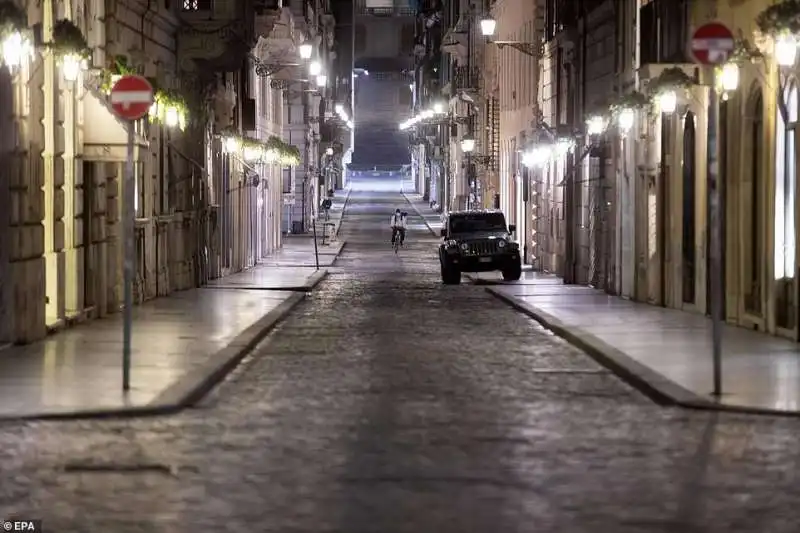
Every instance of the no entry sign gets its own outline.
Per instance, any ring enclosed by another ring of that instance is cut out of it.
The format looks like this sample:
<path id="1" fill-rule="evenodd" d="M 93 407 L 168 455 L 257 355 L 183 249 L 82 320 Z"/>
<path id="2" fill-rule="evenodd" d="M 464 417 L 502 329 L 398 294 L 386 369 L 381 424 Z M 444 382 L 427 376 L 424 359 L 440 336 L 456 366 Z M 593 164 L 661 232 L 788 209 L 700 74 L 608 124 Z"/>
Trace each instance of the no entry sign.
<path id="1" fill-rule="evenodd" d="M 709 65 L 714 65 L 725 63 L 734 50 L 734 36 L 730 29 L 723 24 L 714 22 L 706 24 L 696 29 L 692 37 L 690 45 L 692 55 L 698 63 Z"/>
<path id="2" fill-rule="evenodd" d="M 150 83 L 143 77 L 134 75 L 125 75 L 116 82 L 111 90 L 110 99 L 111 105 L 118 116 L 123 119 L 132 121 L 140 119 L 147 114 L 154 101 L 153 89 Z"/>

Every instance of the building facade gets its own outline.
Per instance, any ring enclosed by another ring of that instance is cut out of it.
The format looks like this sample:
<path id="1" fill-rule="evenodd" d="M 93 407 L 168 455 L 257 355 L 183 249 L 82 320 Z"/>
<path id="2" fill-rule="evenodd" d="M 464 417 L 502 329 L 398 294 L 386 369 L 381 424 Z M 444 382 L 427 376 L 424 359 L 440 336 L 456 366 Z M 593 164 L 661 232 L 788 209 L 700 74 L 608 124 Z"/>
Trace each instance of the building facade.
<path id="1" fill-rule="evenodd" d="M 293 13 L 278 0 L 219 2 L 191 0 L 149 2 L 127 0 L 116 2 L 113 12 L 106 12 L 103 2 L 15 2 L 5 12 L 3 39 L 20 46 L 3 48 L 21 52 L 4 54 L 0 88 L 6 110 L 2 152 L 7 172 L 0 196 L 9 216 L 0 218 L 0 312 L 5 316 L 0 341 L 24 343 L 42 338 L 50 330 L 119 311 L 121 305 L 125 206 L 133 204 L 135 255 L 134 298 L 139 302 L 204 284 L 207 280 L 245 269 L 281 245 L 283 179 L 299 164 L 299 154 L 284 139 L 284 99 L 274 65 L 299 65 L 298 48 L 308 36 L 295 29 Z M 148 117 L 134 123 L 134 195 L 126 199 L 124 186 L 128 128 L 112 111 L 108 98 L 112 84 L 126 73 L 146 76 L 155 89 L 155 102 Z"/>

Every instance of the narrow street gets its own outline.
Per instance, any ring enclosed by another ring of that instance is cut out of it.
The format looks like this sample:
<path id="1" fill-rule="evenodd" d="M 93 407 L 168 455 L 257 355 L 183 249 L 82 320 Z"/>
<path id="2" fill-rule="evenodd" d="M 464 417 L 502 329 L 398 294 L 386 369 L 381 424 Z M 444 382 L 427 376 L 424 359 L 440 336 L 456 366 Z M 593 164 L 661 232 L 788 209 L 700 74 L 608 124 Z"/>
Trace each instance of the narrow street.
<path id="1" fill-rule="evenodd" d="M 268 532 L 417 533 L 518 532 L 555 533 L 712 532 L 795 533 L 798 521 L 798 420 L 692 412 L 659 407 L 580 352 L 472 283 L 445 287 L 440 281 L 436 250 L 437 242 L 399 191 L 399 184 L 355 182 L 339 236 L 348 243 L 327 278 L 199 407 L 174 416 L 147 419 L 3 424 L 0 428 L 0 517 L 42 518 L 47 532 Z M 396 206 L 408 210 L 412 227 L 405 248 L 395 255 L 389 243 L 388 218 Z"/>

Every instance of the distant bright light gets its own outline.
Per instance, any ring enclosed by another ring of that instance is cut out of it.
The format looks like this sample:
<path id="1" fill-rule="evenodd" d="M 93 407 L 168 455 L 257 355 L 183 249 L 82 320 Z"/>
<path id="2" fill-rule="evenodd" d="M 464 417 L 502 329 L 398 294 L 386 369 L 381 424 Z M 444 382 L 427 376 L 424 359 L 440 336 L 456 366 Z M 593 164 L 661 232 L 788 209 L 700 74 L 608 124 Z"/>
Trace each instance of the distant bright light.
<path id="1" fill-rule="evenodd" d="M 316 76 L 322 73 L 322 66 L 319 61 L 312 61 L 309 65 L 309 72 L 311 76 Z"/>
<path id="2" fill-rule="evenodd" d="M 627 133 L 633 127 L 635 120 L 635 112 L 632 108 L 627 108 L 622 110 L 619 114 L 617 118 L 618 126 L 622 133 Z"/>
<path id="3" fill-rule="evenodd" d="M 433 112 L 437 114 L 440 114 L 444 112 L 444 107 L 442 103 L 438 102 L 433 104 Z"/>
<path id="4" fill-rule="evenodd" d="M 316 82 L 318 87 L 322 87 L 326 86 L 327 82 L 327 76 L 323 74 L 320 74 L 316 76 Z"/>

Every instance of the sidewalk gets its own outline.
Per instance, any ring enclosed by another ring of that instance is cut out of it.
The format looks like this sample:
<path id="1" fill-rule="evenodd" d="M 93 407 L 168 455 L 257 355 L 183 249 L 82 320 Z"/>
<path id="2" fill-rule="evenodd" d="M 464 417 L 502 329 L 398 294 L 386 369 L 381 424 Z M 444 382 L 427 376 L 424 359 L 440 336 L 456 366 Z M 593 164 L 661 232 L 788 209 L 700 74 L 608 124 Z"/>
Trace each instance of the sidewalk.
<path id="1" fill-rule="evenodd" d="M 412 223 L 408 228 L 412 230 L 423 230 L 426 228 L 433 234 L 439 238 L 442 225 L 441 215 L 430 208 L 429 203 L 423 200 L 422 195 L 414 192 L 414 184 L 412 180 L 408 179 L 401 182 L 402 193 L 416 214 L 422 219 L 424 226 L 415 227 Z"/>
<path id="2" fill-rule="evenodd" d="M 328 271 L 299 265 L 314 265 L 313 238 L 287 240 L 285 248 L 253 269 L 213 281 L 205 287 L 179 292 L 134 307 L 133 342 L 131 358 L 131 389 L 126 395 L 122 390 L 122 313 L 69 328 L 31 345 L 10 347 L 0 353 L 0 419 L 41 418 L 76 418 L 96 416 L 125 416 L 169 413 L 193 404 L 225 377 L 272 328 L 305 298 L 305 294 L 324 278 Z M 333 263 L 344 243 L 320 248 L 320 262 Z"/>
<path id="3" fill-rule="evenodd" d="M 570 342 L 585 350 L 645 392 L 658 399 L 685 407 L 722 409 L 751 412 L 800 413 L 800 345 L 787 340 L 729 325 L 723 326 L 722 397 L 718 400 L 710 396 L 713 388 L 710 320 L 701 315 L 629 301 L 585 286 L 564 285 L 558 277 L 527 272 L 519 282 L 504 282 L 493 274 L 481 274 L 480 279 L 496 282 L 487 290 L 543 324 Z"/>

